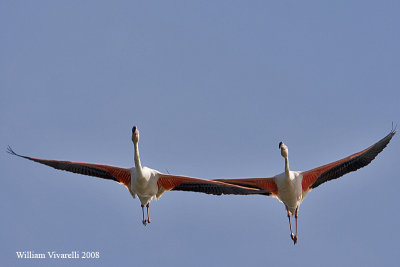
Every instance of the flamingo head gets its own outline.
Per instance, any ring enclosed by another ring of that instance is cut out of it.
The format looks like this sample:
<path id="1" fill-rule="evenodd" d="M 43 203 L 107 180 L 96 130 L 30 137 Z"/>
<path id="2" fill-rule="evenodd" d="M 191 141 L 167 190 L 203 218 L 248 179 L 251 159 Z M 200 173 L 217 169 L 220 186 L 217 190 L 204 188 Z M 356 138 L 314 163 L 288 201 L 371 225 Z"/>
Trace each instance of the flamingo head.
<path id="1" fill-rule="evenodd" d="M 139 131 L 136 126 L 133 126 L 132 131 L 132 141 L 135 145 L 136 144 L 139 142 Z"/>
<path id="2" fill-rule="evenodd" d="M 279 148 L 281 149 L 281 153 L 282 157 L 287 158 L 288 156 L 288 147 L 282 142 L 279 143 Z"/>

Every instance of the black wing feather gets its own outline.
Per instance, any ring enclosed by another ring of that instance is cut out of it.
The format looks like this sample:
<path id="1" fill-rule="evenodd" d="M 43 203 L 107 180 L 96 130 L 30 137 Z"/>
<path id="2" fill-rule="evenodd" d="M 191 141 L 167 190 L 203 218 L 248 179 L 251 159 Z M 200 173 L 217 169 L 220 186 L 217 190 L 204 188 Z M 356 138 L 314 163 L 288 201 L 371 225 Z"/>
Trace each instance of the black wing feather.
<path id="1" fill-rule="evenodd" d="M 181 191 L 201 192 L 203 193 L 217 195 L 227 194 L 238 195 L 252 195 L 256 194 L 261 195 L 269 195 L 270 192 L 263 190 L 254 190 L 243 188 L 229 186 L 228 184 L 224 185 L 204 183 L 192 183 L 188 182 L 186 183 L 182 183 L 170 190 Z"/>
<path id="2" fill-rule="evenodd" d="M 121 182 L 108 172 L 104 170 L 74 162 L 66 161 L 48 160 L 29 157 L 18 154 L 14 152 L 10 146 L 8 146 L 7 153 L 24 158 L 29 160 L 49 166 L 59 170 L 62 170 L 71 172 L 84 175 L 93 176 L 105 179 L 113 180 L 117 182 Z"/>
<path id="3" fill-rule="evenodd" d="M 322 173 L 317 180 L 313 183 L 311 187 L 312 189 L 317 187 L 321 184 L 333 179 L 336 179 L 350 172 L 355 171 L 359 169 L 368 165 L 388 144 L 397 131 L 394 129 L 385 137 L 359 155 L 332 168 Z"/>

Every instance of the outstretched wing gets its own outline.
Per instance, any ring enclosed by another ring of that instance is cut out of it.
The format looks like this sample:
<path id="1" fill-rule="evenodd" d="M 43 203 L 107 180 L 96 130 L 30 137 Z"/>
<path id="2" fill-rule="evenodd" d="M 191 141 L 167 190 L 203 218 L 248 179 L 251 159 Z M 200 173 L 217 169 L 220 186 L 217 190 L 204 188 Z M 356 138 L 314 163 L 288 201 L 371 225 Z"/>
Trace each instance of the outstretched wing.
<path id="1" fill-rule="evenodd" d="M 51 160 L 29 157 L 20 155 L 16 153 L 9 146 L 7 152 L 13 155 L 21 157 L 30 160 L 52 167 L 56 169 L 67 171 L 84 175 L 93 176 L 105 179 L 113 180 L 126 186 L 130 183 L 131 178 L 131 174 L 129 169 L 112 166 L 108 165 L 88 163 L 83 162 L 65 161 Z"/>
<path id="2" fill-rule="evenodd" d="M 217 179 L 213 181 L 217 181 L 222 182 L 234 185 L 247 187 L 256 189 L 261 190 L 265 192 L 264 195 L 268 195 L 277 196 L 278 194 L 278 189 L 276 184 L 274 178 L 247 178 L 243 179 Z"/>
<path id="3" fill-rule="evenodd" d="M 166 174 L 159 174 L 159 178 L 158 181 L 159 191 L 163 192 L 168 190 L 200 192 L 203 193 L 217 195 L 226 194 L 243 195 L 258 194 L 265 195 L 269 193 L 264 190 L 257 189 L 251 188 L 244 186 L 240 186 L 226 183 L 218 181 L 195 178 L 183 176 L 174 175 Z"/>
<path id="4" fill-rule="evenodd" d="M 303 191 L 307 191 L 317 187 L 321 184 L 333 179 L 336 179 L 350 172 L 355 171 L 363 167 L 368 165 L 387 145 L 395 134 L 397 130 L 392 130 L 388 135 L 373 145 L 369 147 L 364 150 L 342 159 L 302 173 L 303 175 L 302 185 Z"/>

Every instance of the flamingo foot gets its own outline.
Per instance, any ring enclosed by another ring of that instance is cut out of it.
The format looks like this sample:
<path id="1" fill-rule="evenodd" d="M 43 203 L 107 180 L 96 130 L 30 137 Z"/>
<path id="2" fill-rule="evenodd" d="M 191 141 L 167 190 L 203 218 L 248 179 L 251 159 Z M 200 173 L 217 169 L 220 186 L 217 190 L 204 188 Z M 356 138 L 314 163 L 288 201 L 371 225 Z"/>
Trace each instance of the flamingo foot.
<path id="1" fill-rule="evenodd" d="M 142 222 L 145 227 L 147 225 L 147 221 L 145 220 L 142 221 Z"/>
<path id="2" fill-rule="evenodd" d="M 297 236 L 298 235 L 294 236 L 293 241 L 295 246 L 295 244 L 296 244 L 298 239 Z"/>
<path id="3" fill-rule="evenodd" d="M 147 221 L 149 223 L 151 223 L 151 219 L 149 217 Z"/>

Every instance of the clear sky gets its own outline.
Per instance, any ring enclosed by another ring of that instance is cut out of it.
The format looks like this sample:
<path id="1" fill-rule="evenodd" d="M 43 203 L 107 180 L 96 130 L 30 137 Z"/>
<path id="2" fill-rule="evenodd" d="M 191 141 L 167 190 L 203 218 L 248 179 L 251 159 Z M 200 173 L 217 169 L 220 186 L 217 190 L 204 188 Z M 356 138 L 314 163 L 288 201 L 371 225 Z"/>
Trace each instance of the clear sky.
<path id="1" fill-rule="evenodd" d="M 293 247 L 284 205 L 273 198 L 258 196 L 216 196 L 185 192 L 167 192 L 151 206 L 152 223 L 146 227 L 142 226 L 140 203 L 122 186 L 114 182 L 60 171 L 8 155 L 5 151 L 8 144 L 21 154 L 43 158 L 103 163 L 126 167 L 133 167 L 133 147 L 130 138 L 132 125 L 136 124 L 141 131 L 140 148 L 142 164 L 160 171 L 210 179 L 220 178 L 270 177 L 284 171 L 284 162 L 277 145 L 282 140 L 289 146 L 291 170 L 307 170 L 355 153 L 378 141 L 390 131 L 392 121 L 400 124 L 399 102 L 400 98 L 400 1 L 0 1 L 0 146 L 4 153 L 0 153 L 0 205 L 2 213 L 0 224 L 0 260 L 2 266 L 57 264 L 106 266 L 128 264 L 132 266 L 231 266 L 255 265 L 272 266 L 295 264 L 313 266 L 361 265 L 366 266 L 393 266 L 398 264 L 400 233 L 399 229 L 398 194 L 400 179 L 398 174 L 400 139 L 396 135 L 385 150 L 367 167 L 321 186 L 307 196 L 300 209 L 298 244 Z M 37 252 L 99 251 L 100 260 L 16 260 L 16 250 Z"/>

